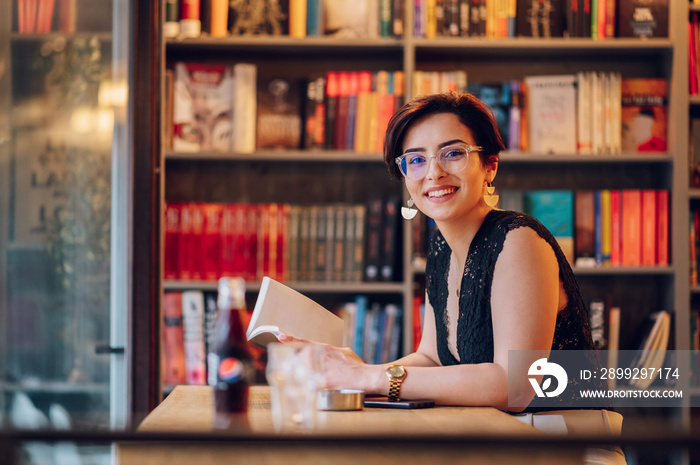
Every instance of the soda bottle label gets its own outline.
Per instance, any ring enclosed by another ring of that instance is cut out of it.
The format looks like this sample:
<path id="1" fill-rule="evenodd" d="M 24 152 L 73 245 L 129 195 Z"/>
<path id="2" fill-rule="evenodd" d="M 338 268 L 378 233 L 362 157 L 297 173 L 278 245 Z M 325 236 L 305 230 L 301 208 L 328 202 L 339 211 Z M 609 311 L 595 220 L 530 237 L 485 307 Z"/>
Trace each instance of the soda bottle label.
<path id="1" fill-rule="evenodd" d="M 220 361 L 218 373 L 221 380 L 230 383 L 238 381 L 244 377 L 245 367 L 243 362 L 236 358 L 230 357 L 229 358 L 225 358 Z"/>

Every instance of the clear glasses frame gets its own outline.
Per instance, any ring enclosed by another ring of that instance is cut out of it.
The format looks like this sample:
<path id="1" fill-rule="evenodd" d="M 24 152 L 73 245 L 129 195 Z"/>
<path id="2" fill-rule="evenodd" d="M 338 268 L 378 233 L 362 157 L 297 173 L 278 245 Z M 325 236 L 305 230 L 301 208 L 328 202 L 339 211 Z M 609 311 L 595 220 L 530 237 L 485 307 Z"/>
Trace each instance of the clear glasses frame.
<path id="1" fill-rule="evenodd" d="M 437 154 L 432 156 L 428 156 L 423 153 L 417 152 L 408 152 L 394 159 L 404 177 L 413 180 L 418 180 L 422 179 L 427 175 L 430 158 L 436 158 L 439 165 L 446 173 L 455 174 L 461 172 L 467 165 L 469 155 L 473 152 L 483 151 L 483 147 L 466 144 L 452 144 L 438 150 Z"/>

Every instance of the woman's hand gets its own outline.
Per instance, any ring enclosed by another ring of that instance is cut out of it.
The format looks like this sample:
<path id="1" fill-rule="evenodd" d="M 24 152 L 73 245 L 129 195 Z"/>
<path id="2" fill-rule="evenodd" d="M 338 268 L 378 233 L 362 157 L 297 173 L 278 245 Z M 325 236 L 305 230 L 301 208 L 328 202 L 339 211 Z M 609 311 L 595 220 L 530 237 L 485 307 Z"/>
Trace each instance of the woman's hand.
<path id="1" fill-rule="evenodd" d="M 383 366 L 367 364 L 349 347 L 341 348 L 327 344 L 315 342 L 285 334 L 278 334 L 277 339 L 283 343 L 295 343 L 312 344 L 316 346 L 320 352 L 321 368 L 320 385 L 321 389 L 358 389 L 370 393 L 377 393 L 378 381 L 386 380 Z"/>

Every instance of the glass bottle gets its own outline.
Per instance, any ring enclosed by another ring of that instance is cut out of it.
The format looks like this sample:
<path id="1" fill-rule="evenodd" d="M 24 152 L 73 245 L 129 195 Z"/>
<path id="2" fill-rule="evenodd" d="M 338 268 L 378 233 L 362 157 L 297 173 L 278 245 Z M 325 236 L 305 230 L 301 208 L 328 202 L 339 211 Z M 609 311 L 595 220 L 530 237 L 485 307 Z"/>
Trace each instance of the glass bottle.
<path id="1" fill-rule="evenodd" d="M 217 305 L 218 311 L 215 328 L 215 338 L 212 351 L 208 356 L 208 381 L 214 388 L 216 414 L 243 413 L 247 412 L 249 388 L 254 370 L 252 363 L 252 357 L 248 348 L 244 327 L 246 307 L 245 296 L 245 281 L 240 278 L 230 278 L 224 277 L 219 280 Z"/>

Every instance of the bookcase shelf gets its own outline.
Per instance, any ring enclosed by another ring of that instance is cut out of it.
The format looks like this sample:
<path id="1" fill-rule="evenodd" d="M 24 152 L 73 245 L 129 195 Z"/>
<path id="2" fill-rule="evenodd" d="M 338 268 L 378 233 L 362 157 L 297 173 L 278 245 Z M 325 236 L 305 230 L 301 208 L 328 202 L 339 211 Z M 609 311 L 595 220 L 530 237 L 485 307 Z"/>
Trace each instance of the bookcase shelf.
<path id="1" fill-rule="evenodd" d="M 642 267 L 616 266 L 618 267 L 608 266 L 592 267 L 572 266 L 573 271 L 576 276 L 598 276 L 602 277 L 611 276 L 632 276 L 636 275 L 659 276 L 672 276 L 674 273 L 674 268 L 669 266 Z M 425 268 L 414 268 L 413 272 L 418 275 L 425 275 Z M 700 293 L 700 285 L 695 292 Z"/>
<path id="2" fill-rule="evenodd" d="M 514 163 L 533 163 L 552 164 L 571 163 L 576 164 L 580 163 L 593 164 L 613 164 L 617 163 L 628 164 L 646 164 L 673 163 L 674 159 L 673 154 L 662 152 L 635 153 L 627 152 L 616 155 L 598 155 L 576 154 L 544 154 L 521 152 L 507 151 L 500 154 L 501 161 L 509 164 Z"/>
<path id="3" fill-rule="evenodd" d="M 301 150 L 259 150 L 251 154 L 243 153 L 208 151 L 198 152 L 187 152 L 165 151 L 165 160 L 180 160 L 197 161 L 206 160 L 271 161 L 317 161 L 340 162 L 373 162 L 384 163 L 383 155 L 379 153 L 371 153 L 367 154 L 350 151 Z M 546 154 L 512 151 L 505 151 L 500 154 L 501 161 L 506 163 L 571 164 L 665 164 L 674 162 L 674 155 L 666 152 L 626 153 L 615 155 L 552 154 Z"/>
<path id="4" fill-rule="evenodd" d="M 286 151 L 278 150 L 273 150 L 261 151 L 259 150 L 251 154 L 243 153 L 209 151 L 203 152 L 180 152 L 168 151 L 165 155 L 166 160 L 185 160 L 194 162 L 204 160 L 268 161 L 309 161 L 346 162 L 352 163 L 363 162 L 374 162 L 383 163 L 383 158 L 382 154 L 365 154 L 348 151 L 301 150 L 290 150 Z"/>
<path id="5" fill-rule="evenodd" d="M 406 43 L 416 48 L 431 49 L 456 49 L 470 53 L 490 53 L 506 55 L 546 56 L 550 54 L 558 55 L 563 54 L 574 56 L 581 54 L 600 53 L 619 55 L 659 53 L 667 54 L 673 52 L 674 44 L 670 39 L 641 39 L 614 38 L 602 40 L 596 40 L 584 38 L 558 38 L 542 39 L 517 37 L 519 38 L 493 40 L 481 38 L 459 38 L 439 37 L 434 39 L 418 38 L 407 38 Z"/>
<path id="6" fill-rule="evenodd" d="M 369 282 L 298 282 L 293 281 L 284 283 L 290 287 L 302 293 L 345 294 L 351 293 L 356 294 L 376 294 L 401 293 L 405 291 L 405 284 L 401 282 L 373 283 Z M 217 291 L 217 281 L 172 281 L 164 281 L 164 290 L 169 291 L 181 291 L 191 289 L 209 291 Z M 246 282 L 246 291 L 256 292 L 259 291 L 261 282 Z"/>

